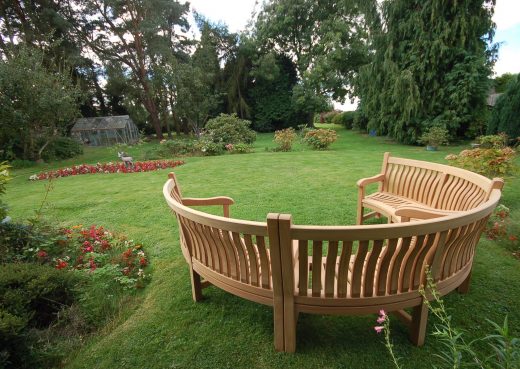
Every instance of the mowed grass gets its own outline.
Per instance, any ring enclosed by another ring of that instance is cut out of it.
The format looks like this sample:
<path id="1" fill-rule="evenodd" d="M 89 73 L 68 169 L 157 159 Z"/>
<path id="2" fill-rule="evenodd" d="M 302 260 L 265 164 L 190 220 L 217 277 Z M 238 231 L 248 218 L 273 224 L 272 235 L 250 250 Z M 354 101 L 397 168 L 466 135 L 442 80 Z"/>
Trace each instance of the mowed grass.
<path id="1" fill-rule="evenodd" d="M 162 190 L 168 171 L 130 174 L 85 175 L 54 180 L 44 212 L 46 218 L 63 225 L 97 224 L 125 233 L 144 244 L 151 257 L 153 276 L 138 307 L 128 307 L 120 324 L 112 324 L 88 341 L 66 364 L 67 368 L 387 368 L 393 367 L 380 337 L 373 331 L 376 316 L 340 316 L 300 315 L 297 331 L 297 353 L 292 355 L 275 352 L 273 345 L 273 317 L 271 308 L 241 299 L 213 287 L 204 290 L 205 301 L 193 303 L 187 266 L 180 252 L 176 222 L 163 201 Z M 357 195 L 356 180 L 379 173 L 383 152 L 390 151 L 393 155 L 444 163 L 445 154 L 458 151 L 467 146 L 451 147 L 438 152 L 426 152 L 423 147 L 403 146 L 379 137 L 375 138 L 338 128 L 339 140 L 327 151 L 312 151 L 298 143 L 293 152 L 279 153 L 265 151 L 266 147 L 273 147 L 272 134 L 259 134 L 253 154 L 185 158 L 186 164 L 175 169 L 185 196 L 198 197 L 225 195 L 234 198 L 236 203 L 231 210 L 233 217 L 263 222 L 269 212 L 291 213 L 296 224 L 341 225 L 354 224 Z M 465 329 L 468 341 L 493 331 L 486 319 L 502 322 L 508 314 L 512 334 L 520 337 L 520 264 L 507 250 L 483 238 L 478 247 L 470 293 L 466 295 L 450 294 L 445 299 L 455 326 Z M 5 199 L 11 208 L 10 215 L 21 220 L 32 215 L 43 199 L 46 182 L 30 182 L 26 179 L 36 168 L 16 170 Z M 430 335 L 424 347 L 417 348 L 408 343 L 406 328 L 396 319 L 392 319 L 392 335 L 396 353 L 404 358 L 402 362 L 406 368 L 431 368 L 442 345 Z M 117 156 L 113 149 L 88 149 L 83 157 L 48 166 L 54 168 L 76 163 L 116 160 Z M 503 201 L 518 218 L 520 194 L 517 178 L 507 179 Z M 137 159 L 153 144 L 126 150 Z M 436 319 L 430 319 L 428 327 L 431 332 Z M 218 214 L 220 209 L 204 209 Z"/>

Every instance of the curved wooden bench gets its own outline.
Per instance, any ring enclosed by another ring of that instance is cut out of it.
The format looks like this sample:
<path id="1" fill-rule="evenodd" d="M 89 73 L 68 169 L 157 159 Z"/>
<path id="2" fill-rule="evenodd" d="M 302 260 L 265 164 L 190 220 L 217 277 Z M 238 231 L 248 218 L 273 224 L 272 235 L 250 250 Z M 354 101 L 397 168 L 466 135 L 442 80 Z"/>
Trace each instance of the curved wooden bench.
<path id="1" fill-rule="evenodd" d="M 468 288 L 475 248 L 488 218 L 500 199 L 502 182 L 497 179 L 493 182 L 485 177 L 479 178 L 492 187 L 486 200 L 472 208 L 431 219 L 404 223 L 349 226 L 309 226 L 292 224 L 290 214 L 268 214 L 266 222 L 253 222 L 212 215 L 192 209 L 186 205 L 216 204 L 228 206 L 234 202 L 228 198 L 217 198 L 202 200 L 183 198 L 173 172 L 162 190 L 167 203 L 176 216 L 179 224 L 181 248 L 190 268 L 193 298 L 197 302 L 202 296 L 202 288 L 213 285 L 246 299 L 273 306 L 275 348 L 279 351 L 294 352 L 296 347 L 296 324 L 299 313 L 334 314 L 363 314 L 376 313 L 381 309 L 396 313 L 410 328 L 410 338 L 416 346 L 424 343 L 428 310 L 418 289 L 425 283 L 425 269 L 429 267 L 440 294 L 445 294 L 455 289 L 465 293 Z M 472 172 L 463 171 L 464 178 L 476 176 Z M 410 315 L 404 308 L 413 308 Z"/>
<path id="2" fill-rule="evenodd" d="M 387 152 L 384 156 L 381 173 L 375 176 L 359 180 L 357 184 L 359 189 L 357 215 L 357 224 L 362 224 L 365 219 L 382 214 L 386 216 L 390 222 L 407 221 L 411 219 L 429 219 L 444 216 L 474 208 L 488 200 L 492 189 L 503 186 L 503 181 L 498 178 L 491 181 L 475 173 L 451 166 L 415 160 L 393 157 Z M 379 183 L 378 191 L 366 196 L 366 186 L 375 183 Z M 373 212 L 364 215 L 364 208 L 371 208 Z"/>

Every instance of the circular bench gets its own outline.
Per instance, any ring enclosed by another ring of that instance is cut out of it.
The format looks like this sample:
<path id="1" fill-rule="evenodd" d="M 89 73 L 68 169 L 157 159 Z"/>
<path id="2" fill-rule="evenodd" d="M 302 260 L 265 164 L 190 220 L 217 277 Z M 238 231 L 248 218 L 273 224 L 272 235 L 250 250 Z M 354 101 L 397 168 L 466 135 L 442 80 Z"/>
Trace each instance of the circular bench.
<path id="1" fill-rule="evenodd" d="M 401 218 L 395 217 L 392 224 L 345 226 L 316 226 L 292 224 L 291 215 L 269 213 L 265 223 L 229 218 L 229 207 L 234 202 L 229 196 L 201 199 L 183 198 L 175 176 L 172 172 L 163 188 L 165 200 L 178 219 L 181 249 L 190 269 L 193 299 L 198 302 L 202 297 L 202 288 L 213 285 L 240 297 L 274 307 L 274 348 L 279 351 L 294 352 L 296 347 L 296 325 L 299 313 L 332 314 L 365 314 L 376 313 L 381 309 L 395 313 L 410 327 L 410 339 L 416 346 L 424 343 L 428 311 L 419 290 L 426 282 L 426 269 L 429 269 L 439 294 L 443 295 L 456 289 L 463 293 L 468 291 L 475 248 L 488 219 L 500 199 L 503 181 L 499 179 L 491 180 L 471 172 L 443 165 L 412 160 L 409 165 L 425 166 L 440 173 L 449 173 L 451 183 L 455 180 L 466 188 L 464 196 L 481 199 L 465 209 L 438 209 L 430 204 L 428 209 L 412 209 L 403 216 L 411 222 L 401 222 Z M 190 208 L 199 205 L 223 205 L 225 217 L 216 216 Z M 414 186 L 418 181 L 405 184 L 409 195 L 420 191 Z M 436 190 L 444 193 L 430 195 L 446 197 L 446 186 L 437 185 Z M 404 308 L 412 308 L 410 315 Z"/>

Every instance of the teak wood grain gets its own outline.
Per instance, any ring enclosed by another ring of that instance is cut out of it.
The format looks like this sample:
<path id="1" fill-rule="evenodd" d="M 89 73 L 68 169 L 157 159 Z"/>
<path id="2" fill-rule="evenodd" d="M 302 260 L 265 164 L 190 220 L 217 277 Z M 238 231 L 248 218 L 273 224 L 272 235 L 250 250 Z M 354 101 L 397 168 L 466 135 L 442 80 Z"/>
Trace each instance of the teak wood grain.
<path id="1" fill-rule="evenodd" d="M 175 176 L 172 172 L 163 188 L 164 198 L 178 220 L 181 250 L 189 266 L 193 298 L 196 302 L 203 298 L 202 288 L 213 285 L 237 296 L 273 307 L 274 345 L 277 351 L 294 352 L 296 348 L 296 324 L 300 313 L 329 314 L 375 314 L 381 309 L 394 313 L 409 326 L 411 341 L 418 346 L 424 344 L 428 311 L 418 288 L 425 284 L 427 267 L 429 268 L 439 294 L 443 295 L 456 289 L 463 293 L 468 291 L 475 248 L 488 218 L 500 199 L 503 180 L 496 178 L 491 180 L 469 171 L 433 163 L 393 157 L 385 153 L 381 174 L 359 181 L 358 223 L 367 218 L 363 213 L 364 207 L 371 207 L 374 212 L 388 216 L 391 224 L 344 226 L 318 226 L 294 225 L 289 214 L 268 214 L 266 223 L 229 218 L 229 208 L 234 202 L 229 196 L 200 199 L 183 197 Z M 211 215 L 191 208 L 191 206 L 222 205 L 224 216 Z M 379 183 L 378 192 L 366 196 L 366 185 Z M 405 313 L 404 308 L 412 308 L 412 314 Z"/>

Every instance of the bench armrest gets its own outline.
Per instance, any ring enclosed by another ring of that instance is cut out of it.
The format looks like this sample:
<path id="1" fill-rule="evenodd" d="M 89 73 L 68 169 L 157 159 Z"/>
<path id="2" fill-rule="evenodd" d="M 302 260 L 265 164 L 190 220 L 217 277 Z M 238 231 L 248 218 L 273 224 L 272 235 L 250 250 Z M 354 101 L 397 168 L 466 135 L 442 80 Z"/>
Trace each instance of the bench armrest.
<path id="1" fill-rule="evenodd" d="M 454 213 L 454 211 L 448 211 L 421 207 L 417 206 L 405 206 L 398 208 L 395 212 L 396 216 L 404 218 L 403 221 L 407 221 L 412 218 L 415 219 L 419 219 L 424 220 L 436 218 L 445 216 L 450 215 Z"/>
<path id="2" fill-rule="evenodd" d="M 379 174 L 371 177 L 361 179 L 357 181 L 357 186 L 361 188 L 367 186 L 368 184 L 380 182 L 384 181 L 385 175 L 383 174 Z"/>
<path id="3" fill-rule="evenodd" d="M 229 197 L 219 196 L 221 197 L 201 198 L 183 198 L 182 201 L 183 205 L 188 206 L 209 206 L 218 205 L 223 206 L 224 217 L 229 217 L 229 206 L 234 204 L 234 200 Z"/>

